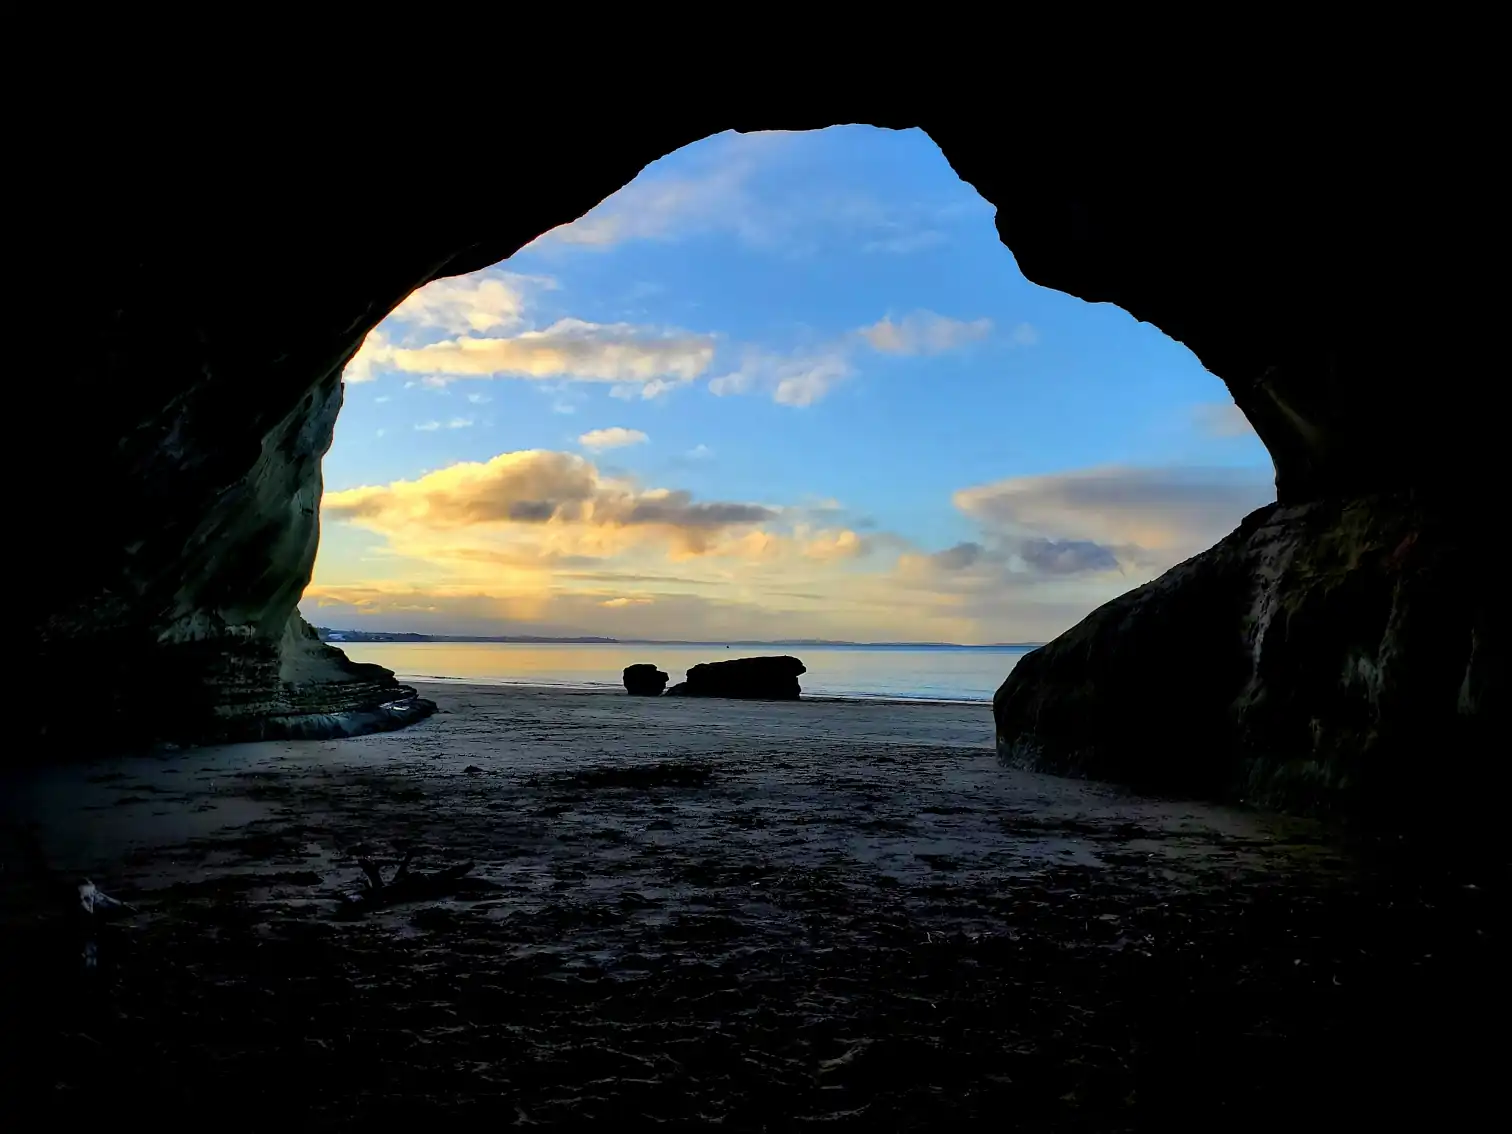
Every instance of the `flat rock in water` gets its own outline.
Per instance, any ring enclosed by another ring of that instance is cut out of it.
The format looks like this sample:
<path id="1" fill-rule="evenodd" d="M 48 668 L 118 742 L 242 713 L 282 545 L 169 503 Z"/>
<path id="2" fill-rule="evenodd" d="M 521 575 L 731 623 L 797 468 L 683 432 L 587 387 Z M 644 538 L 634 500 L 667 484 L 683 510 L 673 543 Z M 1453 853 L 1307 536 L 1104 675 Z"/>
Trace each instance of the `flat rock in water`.
<path id="1" fill-rule="evenodd" d="M 622 679 L 628 693 L 632 695 L 653 696 L 661 695 L 669 680 L 669 675 L 651 663 L 637 663 L 623 669 Z"/>
<path id="2" fill-rule="evenodd" d="M 801 691 L 798 678 L 807 668 L 799 659 L 787 655 L 744 658 L 696 665 L 687 671 L 687 680 L 667 690 L 667 696 L 701 696 L 772 700 L 799 699 Z"/>

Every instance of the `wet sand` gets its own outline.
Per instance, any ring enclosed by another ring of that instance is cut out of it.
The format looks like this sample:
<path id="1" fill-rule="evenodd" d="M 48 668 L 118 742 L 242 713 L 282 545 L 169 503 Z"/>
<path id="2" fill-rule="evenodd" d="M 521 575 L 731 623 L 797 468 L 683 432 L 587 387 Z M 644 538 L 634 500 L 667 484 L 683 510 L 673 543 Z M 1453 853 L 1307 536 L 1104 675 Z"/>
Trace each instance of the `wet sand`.
<path id="1" fill-rule="evenodd" d="M 1475 1107 L 1489 1049 L 1464 1023 L 1506 1002 L 1498 912 L 1505 872 L 1459 862 L 1412 871 L 1315 824 L 1197 803 L 1141 798 L 1107 786 L 1004 770 L 994 761 L 986 706 L 820 702 L 773 704 L 633 698 L 598 692 L 434 684 L 422 689 L 442 711 L 408 731 L 336 742 L 269 743 L 96 761 L 10 776 L 5 783 L 4 933 L 17 1080 L 63 1106 L 117 1090 L 158 1117 L 190 1114 L 230 1129 L 475 1119 L 495 1125 L 578 1127 L 598 1121 L 744 1130 L 997 1128 L 1110 1130 L 1251 1124 L 1262 1117 Z M 391 871 L 407 850 L 421 872 L 468 860 L 475 868 L 452 893 L 354 916 L 341 896 L 361 888 L 363 856 Z M 79 873 L 138 907 L 101 936 L 101 968 L 86 977 L 52 889 Z"/>

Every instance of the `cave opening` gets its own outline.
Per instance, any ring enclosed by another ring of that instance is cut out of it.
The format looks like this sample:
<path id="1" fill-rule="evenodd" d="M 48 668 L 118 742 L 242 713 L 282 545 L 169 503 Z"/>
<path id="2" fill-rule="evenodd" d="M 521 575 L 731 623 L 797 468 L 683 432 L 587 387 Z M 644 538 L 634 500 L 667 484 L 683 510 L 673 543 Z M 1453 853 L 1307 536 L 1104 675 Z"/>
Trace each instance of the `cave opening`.
<path id="1" fill-rule="evenodd" d="M 1102 603 L 1210 546 L 1274 496 L 1272 463 L 1246 417 L 1189 350 L 1111 304 L 1091 304 L 1026 281 L 994 227 L 994 208 L 958 176 L 926 133 L 856 126 L 815 131 L 715 135 L 662 158 L 583 216 L 543 234 L 505 262 L 422 286 L 372 331 L 345 370 L 345 401 L 325 463 L 323 543 L 300 611 L 351 656 L 397 670 L 402 680 L 441 675 L 615 684 L 632 657 L 618 643 L 809 643 L 807 688 L 824 695 L 991 697 L 1017 656 L 918 655 L 916 680 L 870 656 L 861 667 L 817 642 L 1009 644 L 1047 642 Z M 600 638 L 599 647 L 490 650 L 480 644 L 361 641 L 380 636 Z M 698 652 L 662 646 L 685 669 Z"/>

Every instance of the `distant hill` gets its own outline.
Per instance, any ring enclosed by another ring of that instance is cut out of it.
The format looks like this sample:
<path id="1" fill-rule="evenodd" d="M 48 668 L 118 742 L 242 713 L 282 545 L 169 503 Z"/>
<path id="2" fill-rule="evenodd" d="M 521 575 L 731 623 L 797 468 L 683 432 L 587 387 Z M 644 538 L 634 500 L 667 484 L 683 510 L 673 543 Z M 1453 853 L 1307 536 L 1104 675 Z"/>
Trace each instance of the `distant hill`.
<path id="1" fill-rule="evenodd" d="M 425 642 L 448 643 L 483 643 L 644 645 L 774 647 L 794 648 L 826 646 L 862 646 L 874 648 L 1036 649 L 1043 643 L 999 643 L 983 646 L 971 646 L 942 642 L 860 642 L 843 640 L 813 639 L 709 641 L 677 640 L 628 639 L 594 636 L 563 637 L 518 635 L 484 636 L 445 635 L 336 629 L 316 626 L 316 632 L 321 640 L 333 643 L 418 643 Z"/>
<path id="2" fill-rule="evenodd" d="M 619 639 L 590 636 L 576 637 L 525 636 L 439 636 L 413 633 L 346 630 L 316 627 L 316 631 L 321 640 L 334 643 L 349 642 L 414 642 L 537 643 L 619 644 Z"/>

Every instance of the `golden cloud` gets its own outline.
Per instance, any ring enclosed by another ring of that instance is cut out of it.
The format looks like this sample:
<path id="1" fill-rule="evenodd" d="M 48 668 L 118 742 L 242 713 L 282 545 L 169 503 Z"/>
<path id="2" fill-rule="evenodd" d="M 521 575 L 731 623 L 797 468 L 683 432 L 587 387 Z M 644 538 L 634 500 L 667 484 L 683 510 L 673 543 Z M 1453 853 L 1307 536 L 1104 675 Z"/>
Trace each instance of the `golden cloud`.
<path id="1" fill-rule="evenodd" d="M 715 354 L 715 339 L 702 335 L 659 333 L 629 324 L 599 324 L 564 318 L 544 330 L 523 332 L 513 337 L 461 337 L 415 348 L 375 347 L 369 365 L 384 363 L 398 370 L 443 379 L 489 377 L 553 378 L 620 383 L 646 383 L 654 380 L 693 381 L 707 370 Z"/>
<path id="2" fill-rule="evenodd" d="M 694 499 L 688 492 L 608 477 L 581 455 L 535 449 L 452 466 L 414 479 L 332 493 L 325 500 L 327 527 L 306 605 L 325 623 L 453 633 L 507 633 L 526 624 L 536 633 L 705 638 L 837 637 L 862 640 L 1041 641 L 1136 582 L 1146 567 L 1125 571 L 1125 554 L 1137 539 L 1165 560 L 1222 536 L 1260 492 L 1246 474 L 1104 469 L 996 482 L 957 492 L 956 505 L 982 529 L 978 539 L 930 552 L 889 534 L 816 523 L 814 509 Z"/>
<path id="3" fill-rule="evenodd" d="M 483 526 L 546 528 L 543 546 L 560 554 L 570 545 L 587 554 L 611 554 L 625 543 L 616 536 L 632 531 L 671 541 L 683 554 L 699 554 L 723 532 L 776 518 L 775 510 L 753 503 L 696 501 L 683 490 L 642 489 L 629 482 L 604 478 L 592 463 L 571 453 L 534 450 L 501 454 L 486 462 L 463 462 L 413 480 L 330 493 L 324 499 L 325 514 L 383 532 L 418 529 L 434 533 Z"/>

